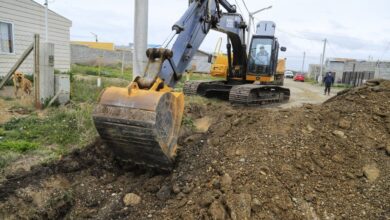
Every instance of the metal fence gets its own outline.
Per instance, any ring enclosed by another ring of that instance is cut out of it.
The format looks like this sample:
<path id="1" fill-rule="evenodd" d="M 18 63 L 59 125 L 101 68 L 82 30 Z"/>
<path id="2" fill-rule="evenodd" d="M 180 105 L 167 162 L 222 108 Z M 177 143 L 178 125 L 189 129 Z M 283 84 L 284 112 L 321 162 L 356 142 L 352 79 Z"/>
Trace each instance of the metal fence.
<path id="1" fill-rule="evenodd" d="M 369 71 L 365 71 L 363 72 L 343 72 L 342 82 L 343 84 L 347 84 L 354 87 L 360 86 L 364 84 L 367 80 L 372 79 L 374 78 L 375 72 Z"/>

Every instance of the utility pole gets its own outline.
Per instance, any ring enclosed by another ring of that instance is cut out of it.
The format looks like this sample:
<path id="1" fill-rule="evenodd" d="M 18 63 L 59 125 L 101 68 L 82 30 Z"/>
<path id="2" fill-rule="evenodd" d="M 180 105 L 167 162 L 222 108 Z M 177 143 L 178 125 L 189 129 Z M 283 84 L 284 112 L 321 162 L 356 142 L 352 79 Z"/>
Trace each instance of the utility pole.
<path id="1" fill-rule="evenodd" d="M 303 55 L 303 59 L 301 73 L 304 74 L 304 68 L 305 62 L 306 52 L 304 51 Z"/>
<path id="2" fill-rule="evenodd" d="M 124 69 L 125 55 L 125 50 L 122 50 L 122 56 L 121 69 L 121 73 L 123 79 L 124 77 Z"/>
<path id="3" fill-rule="evenodd" d="M 146 67 L 147 62 L 145 53 L 147 48 L 148 30 L 148 0 L 135 0 L 134 19 L 134 35 L 133 66 L 133 79 L 138 76 L 142 75 Z"/>
<path id="4" fill-rule="evenodd" d="M 321 62 L 320 75 L 319 77 L 322 77 L 323 76 L 324 64 L 325 55 L 326 49 L 327 40 L 325 37 L 324 41 L 323 50 Z"/>
<path id="5" fill-rule="evenodd" d="M 48 42 L 48 0 L 45 0 L 45 42 Z"/>

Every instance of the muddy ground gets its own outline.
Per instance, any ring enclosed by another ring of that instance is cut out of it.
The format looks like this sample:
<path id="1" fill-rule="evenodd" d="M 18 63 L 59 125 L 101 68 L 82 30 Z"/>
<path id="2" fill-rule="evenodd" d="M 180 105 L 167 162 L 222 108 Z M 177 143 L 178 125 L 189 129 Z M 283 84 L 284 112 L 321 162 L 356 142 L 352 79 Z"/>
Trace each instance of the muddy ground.
<path id="1" fill-rule="evenodd" d="M 162 173 L 122 164 L 113 158 L 107 146 L 99 140 L 82 150 L 76 151 L 57 162 L 34 166 L 30 172 L 17 172 L 8 174 L 7 179 L 0 184 L 0 219 L 238 219 L 390 219 L 390 81 L 381 81 L 344 92 L 320 105 L 307 104 L 293 109 L 267 109 L 235 107 L 219 102 L 191 102 L 186 106 L 185 115 L 196 123 L 206 118 L 211 119 L 211 126 L 206 133 L 197 133 L 184 126 L 179 143 L 181 147 L 178 154 L 177 163 L 172 173 Z"/>

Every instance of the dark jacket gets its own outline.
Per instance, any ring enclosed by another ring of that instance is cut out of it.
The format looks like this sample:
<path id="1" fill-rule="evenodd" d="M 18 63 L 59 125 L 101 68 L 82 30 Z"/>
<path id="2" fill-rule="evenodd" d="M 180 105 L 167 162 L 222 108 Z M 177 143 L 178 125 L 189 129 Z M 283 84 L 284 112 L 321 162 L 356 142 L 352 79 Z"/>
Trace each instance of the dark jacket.
<path id="1" fill-rule="evenodd" d="M 334 78 L 331 74 L 327 74 L 324 78 L 323 81 L 325 84 L 325 85 L 329 86 L 333 84 L 334 82 Z"/>

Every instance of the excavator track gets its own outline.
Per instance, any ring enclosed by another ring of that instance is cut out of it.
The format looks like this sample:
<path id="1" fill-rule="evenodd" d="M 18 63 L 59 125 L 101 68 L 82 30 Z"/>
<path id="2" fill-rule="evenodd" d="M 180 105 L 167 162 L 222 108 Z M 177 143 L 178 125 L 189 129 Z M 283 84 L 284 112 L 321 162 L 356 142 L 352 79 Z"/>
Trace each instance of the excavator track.
<path id="1" fill-rule="evenodd" d="M 216 98 L 227 101 L 229 98 L 229 93 L 233 85 L 228 85 L 230 84 L 225 83 L 225 81 L 190 81 L 185 83 L 183 90 L 184 94 L 188 96 L 196 95 L 200 95 L 209 98 Z"/>
<path id="2" fill-rule="evenodd" d="M 130 96 L 125 95 L 126 89 L 113 88 L 105 91 L 100 99 L 100 102 L 95 107 L 93 114 L 93 119 L 97 130 L 100 136 L 117 158 L 123 161 L 128 161 L 134 164 L 159 170 L 170 171 L 173 167 L 176 154 L 178 131 L 181 121 L 183 104 L 181 98 L 177 98 L 173 93 L 147 93 L 143 91 L 138 91 L 146 94 L 141 94 L 142 100 L 137 99 L 137 94 Z M 148 100 L 145 104 L 141 103 L 143 99 Z"/>
<path id="3" fill-rule="evenodd" d="M 244 105 L 267 105 L 286 102 L 289 100 L 290 94 L 290 90 L 286 88 L 275 85 L 267 85 L 245 84 L 237 85 L 225 83 L 221 81 L 193 81 L 189 82 L 186 82 L 183 89 L 185 95 L 199 95 L 207 97 L 213 97 L 229 101 L 233 104 Z"/>
<path id="4" fill-rule="evenodd" d="M 198 88 L 200 84 L 207 82 L 205 81 L 188 81 L 186 82 L 185 83 L 183 89 L 184 94 L 189 96 L 196 95 L 197 95 Z"/>
<path id="5" fill-rule="evenodd" d="M 188 96 L 194 95 L 198 95 L 198 90 L 199 86 L 203 84 L 207 84 L 213 81 L 207 81 L 201 80 L 203 81 L 188 81 L 184 83 L 183 91 L 185 95 L 190 95 Z"/>
<path id="6" fill-rule="evenodd" d="M 241 85 L 233 86 L 230 92 L 229 96 L 229 100 L 232 104 L 251 105 L 265 105 L 270 104 L 288 102 L 290 95 L 290 90 L 286 88 L 281 87 L 272 85 L 264 85 L 247 84 Z"/>

